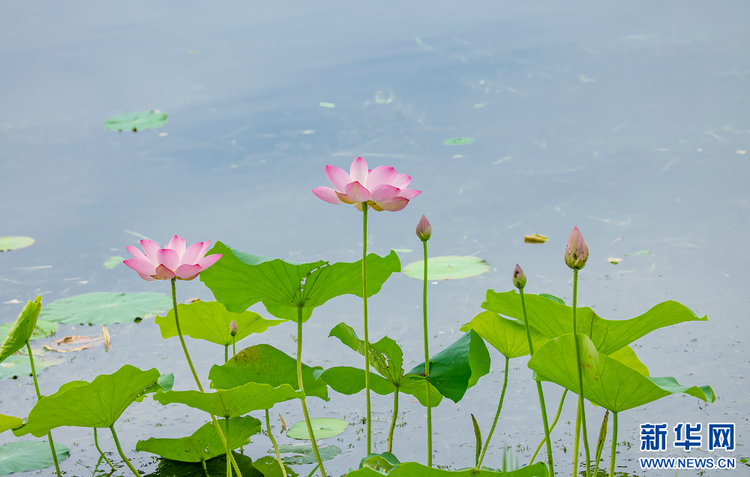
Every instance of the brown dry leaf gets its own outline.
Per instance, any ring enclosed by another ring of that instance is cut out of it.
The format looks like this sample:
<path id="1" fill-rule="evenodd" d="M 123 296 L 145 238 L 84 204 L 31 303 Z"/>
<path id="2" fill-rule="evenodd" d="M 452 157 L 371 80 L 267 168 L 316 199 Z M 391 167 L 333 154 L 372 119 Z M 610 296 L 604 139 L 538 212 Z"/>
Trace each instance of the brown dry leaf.
<path id="1" fill-rule="evenodd" d="M 111 344 L 110 336 L 108 331 L 106 327 L 106 325 L 102 325 L 103 337 L 104 338 L 105 352 L 108 352 L 108 350 Z"/>
<path id="2" fill-rule="evenodd" d="M 524 235 L 524 242 L 527 243 L 543 243 L 547 241 L 549 237 L 539 234 L 534 234 L 528 235 Z"/>
<path id="3" fill-rule="evenodd" d="M 67 336 L 57 341 L 55 347 L 48 346 L 44 346 L 45 349 L 50 351 L 63 352 L 78 351 L 91 348 L 97 346 L 101 346 L 106 342 L 103 336 L 94 337 L 90 336 L 83 336 L 75 335 L 73 336 Z M 78 346 L 73 347 L 74 344 Z"/>
<path id="4" fill-rule="evenodd" d="M 54 349 L 48 345 L 44 345 L 43 348 L 48 351 L 57 352 L 70 352 L 79 351 L 92 348 L 92 346 L 84 346 L 75 348 L 65 349 Z"/>
<path id="5" fill-rule="evenodd" d="M 284 432 L 287 428 L 286 422 L 284 420 L 281 414 L 279 414 L 279 418 L 282 424 L 282 431 L 280 432 Z"/>

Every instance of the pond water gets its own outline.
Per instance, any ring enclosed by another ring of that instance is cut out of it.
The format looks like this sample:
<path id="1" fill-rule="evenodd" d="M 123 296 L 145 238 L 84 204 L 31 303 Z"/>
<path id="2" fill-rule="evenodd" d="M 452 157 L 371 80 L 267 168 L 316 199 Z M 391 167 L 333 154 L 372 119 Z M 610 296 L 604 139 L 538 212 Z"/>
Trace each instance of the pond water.
<path id="1" fill-rule="evenodd" d="M 487 289 L 509 291 L 514 264 L 521 263 L 528 276 L 527 292 L 555 294 L 570 302 L 573 280 L 562 258 L 568 233 L 577 224 L 592 251 L 581 277 L 580 302 L 607 319 L 628 319 L 667 299 L 678 300 L 709 320 L 659 330 L 639 340 L 634 348 L 653 376 L 673 376 L 685 385 L 712 385 L 719 399 L 708 406 L 686 396 L 673 396 L 620 415 L 618 471 L 640 476 L 639 425 L 645 422 L 734 422 L 737 426 L 737 458 L 748 456 L 749 373 L 747 346 L 750 187 L 749 54 L 748 11 L 745 2 L 630 2 L 621 4 L 537 2 L 530 5 L 506 2 L 244 3 L 131 2 L 116 4 L 84 3 L 7 4 L 1 19 L 0 174 L 4 234 L 35 237 L 33 247 L 1 255 L 0 323 L 12 322 L 26 301 L 41 293 L 45 304 L 67 296 L 97 291 L 170 293 L 167 282 L 144 282 L 123 265 L 107 270 L 102 264 L 146 236 L 164 245 L 175 233 L 192 242 L 210 240 L 261 255 L 304 261 L 355 261 L 361 254 L 361 215 L 351 207 L 325 204 L 310 189 L 329 185 L 322 171 L 327 163 L 347 168 L 357 155 L 373 166 L 390 165 L 414 178 L 410 187 L 424 191 L 399 213 L 371 213 L 368 250 L 383 255 L 392 249 L 414 249 L 400 254 L 403 265 L 421 259 L 414 229 L 422 213 L 433 223 L 430 255 L 476 255 L 490 262 L 492 272 L 475 278 L 429 284 L 431 348 L 436 351 L 460 337 L 459 327 L 478 314 Z M 112 349 L 96 348 L 66 355 L 66 362 L 40 373 L 41 392 L 50 394 L 67 381 L 113 372 L 126 363 L 176 374 L 176 389 L 193 388 L 177 339 L 162 340 L 152 319 L 140 323 L 110 326 Z M 457 468 L 474 465 L 473 412 L 487 434 L 503 381 L 503 357 L 492 349 L 493 368 L 457 405 L 447 401 L 434 411 L 435 464 Z M 501 467 L 504 443 L 526 464 L 543 434 L 526 359 L 512 360 L 504 410 L 485 465 Z M 421 362 L 421 282 L 398 274 L 370 301 L 371 337 L 391 336 L 404 347 L 406 366 Z M 155 471 L 156 458 L 133 450 L 138 439 L 189 435 L 205 421 L 199 412 L 147 401 L 132 406 L 116 425 L 125 450 L 143 474 Z M 326 334 L 342 320 L 361 332 L 361 300 L 348 295 L 321 306 L 306 325 L 304 362 L 325 367 L 350 364 L 354 353 Z M 331 475 L 342 475 L 365 454 L 363 395 L 308 401 L 313 416 L 344 418 L 352 424 L 336 443 L 344 453 L 326 466 Z M 401 460 L 425 461 L 424 408 L 402 396 L 395 446 Z M 54 432 L 55 440 L 70 447 L 72 456 L 61 464 L 67 475 L 89 475 L 97 456 L 88 429 L 64 428 Z M 170 114 L 167 127 L 134 133 L 104 131 L 102 121 L 117 114 L 154 108 Z M 31 378 L 0 381 L 0 412 L 24 417 L 36 401 Z M 575 405 L 569 397 L 554 442 L 557 471 L 570 472 Z M 289 323 L 242 341 L 242 347 L 264 341 L 294 355 L 294 326 Z M 201 377 L 224 356 L 217 346 L 187 339 Z M 374 396 L 376 450 L 385 451 L 391 398 Z M 210 291 L 199 280 L 178 283 L 178 299 L 212 299 Z M 289 425 L 303 418 L 298 405 L 288 402 L 273 408 Z M 253 458 L 266 455 L 271 443 L 259 434 L 244 451 Z M 589 412 L 590 441 L 595 442 L 603 412 L 592 407 Z M 97 328 L 63 325 L 57 335 L 100 333 Z M 562 392 L 549 383 L 544 387 L 551 414 Z M 523 234 L 549 235 L 545 245 L 524 244 Z M 445 139 L 471 137 L 473 144 L 450 147 Z M 0 444 L 16 440 L 8 431 L 0 435 Z M 113 440 L 102 437 L 103 448 L 114 452 Z M 750 475 L 746 466 L 731 475 Z M 607 257 L 625 258 L 616 266 Z M 306 476 L 312 466 L 297 467 Z"/>

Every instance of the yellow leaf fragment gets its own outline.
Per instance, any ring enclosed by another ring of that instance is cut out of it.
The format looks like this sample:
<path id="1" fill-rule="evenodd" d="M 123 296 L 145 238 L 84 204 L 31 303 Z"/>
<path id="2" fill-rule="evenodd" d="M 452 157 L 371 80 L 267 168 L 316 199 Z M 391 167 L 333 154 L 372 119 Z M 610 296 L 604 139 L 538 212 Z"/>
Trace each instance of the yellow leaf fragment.
<path id="1" fill-rule="evenodd" d="M 524 235 L 524 242 L 527 243 L 543 243 L 547 241 L 549 237 L 539 234 L 534 234 L 528 235 Z"/>
<path id="2" fill-rule="evenodd" d="M 103 336 L 104 338 L 105 352 L 108 352 L 108 350 L 111 344 L 111 341 L 109 333 L 106 327 L 106 325 L 102 325 Z"/>
<path id="3" fill-rule="evenodd" d="M 620 258 L 613 258 L 611 257 L 607 259 L 610 263 L 615 264 L 615 265 L 619 263 L 624 259 Z"/>

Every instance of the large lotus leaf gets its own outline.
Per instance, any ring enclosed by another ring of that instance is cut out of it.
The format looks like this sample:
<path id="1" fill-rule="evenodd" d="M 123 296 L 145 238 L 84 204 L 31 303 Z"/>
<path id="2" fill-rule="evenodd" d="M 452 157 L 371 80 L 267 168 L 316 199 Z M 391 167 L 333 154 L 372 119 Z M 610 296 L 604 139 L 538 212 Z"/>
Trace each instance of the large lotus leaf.
<path id="1" fill-rule="evenodd" d="M 0 252 L 9 251 L 24 248 L 32 245 L 35 241 L 33 238 L 24 236 L 5 236 L 0 238 Z"/>
<path id="2" fill-rule="evenodd" d="M 260 471 L 264 477 L 298 477 L 298 474 L 291 469 L 288 465 L 284 464 L 285 474 L 281 469 L 278 462 L 275 457 L 267 456 L 256 460 L 253 464 L 254 467 Z M 268 452 L 275 452 L 272 450 Z"/>
<path id="3" fill-rule="evenodd" d="M 151 438 L 139 441 L 136 446 L 136 451 L 148 452 L 169 459 L 182 462 L 201 462 L 225 454 L 226 450 L 212 422 L 208 422 L 202 426 L 190 436 L 179 438 Z M 226 424 L 226 419 L 218 419 L 219 424 L 225 437 L 228 435 L 229 445 L 234 449 L 249 444 L 251 436 L 261 432 L 261 422 L 255 418 L 250 416 L 231 418 L 228 434 Z"/>
<path id="4" fill-rule="evenodd" d="M 521 357 L 529 354 L 528 340 L 525 325 L 517 321 L 506 319 L 491 311 L 486 311 L 479 314 L 468 323 L 461 327 L 459 331 L 473 330 L 502 354 L 509 359 Z M 549 340 L 531 326 L 530 331 L 532 341 L 535 350 Z"/>
<path id="5" fill-rule="evenodd" d="M 42 304 L 41 301 L 41 296 L 37 296 L 35 300 L 28 302 L 11 327 L 0 348 L 0 363 L 25 346 L 33 334 Z"/>
<path id="6" fill-rule="evenodd" d="M 350 263 L 343 262 L 331 264 L 324 261 L 301 263 L 263 257 L 238 251 L 218 241 L 208 254 L 223 253 L 222 259 L 213 266 L 201 273 L 200 278 L 211 290 L 216 298 L 232 312 L 241 312 L 257 302 L 262 302 L 270 314 L 279 318 L 298 321 L 298 313 L 301 308 L 303 322 L 309 319 L 314 308 L 335 297 L 346 294 L 362 295 L 361 261 Z M 367 256 L 367 285 L 368 297 L 376 294 L 391 274 L 400 271 L 400 262 L 395 251 L 383 258 L 373 254 Z"/>
<path id="7" fill-rule="evenodd" d="M 631 368 L 646 377 L 650 376 L 648 367 L 643 363 L 640 360 L 633 349 L 629 346 L 626 346 L 608 355 L 611 358 Z"/>
<path id="8" fill-rule="evenodd" d="M 0 380 L 21 376 L 31 376 L 32 372 L 28 355 L 13 355 L 4 360 L 0 365 Z M 33 350 L 34 354 L 34 364 L 37 375 L 43 370 L 51 366 L 58 365 L 66 361 L 62 356 L 49 356 L 50 353 L 37 355 L 37 350 Z"/>
<path id="9" fill-rule="evenodd" d="M 154 473 L 149 474 L 141 474 L 145 477 L 196 477 L 217 476 L 226 475 L 226 461 L 225 454 L 223 454 L 205 462 L 206 471 L 205 473 L 201 463 L 181 462 L 168 459 L 160 459 Z M 241 472 L 243 477 L 269 477 L 269 475 L 263 473 L 254 467 L 254 463 L 250 457 L 233 451 L 233 456 Z"/>
<path id="10" fill-rule="evenodd" d="M 317 464 L 317 458 L 311 444 L 305 445 L 283 445 L 279 446 L 279 450 L 280 454 L 294 454 L 294 456 L 286 457 L 282 457 L 283 462 L 295 465 L 302 465 Z M 333 459 L 342 453 L 342 449 L 334 445 L 318 446 L 318 451 L 322 461 L 328 461 Z M 315 432 L 316 438 L 318 437 L 317 432 Z M 274 452 L 272 449 L 268 452 Z"/>
<path id="11" fill-rule="evenodd" d="M 609 354 L 629 344 L 656 329 L 688 321 L 708 321 L 707 317 L 699 317 L 687 307 L 675 301 L 666 301 L 655 306 L 640 316 L 626 320 L 609 320 L 601 318 L 588 307 L 578 307 L 577 312 L 578 332 L 588 335 L 601 353 Z M 524 294 L 527 314 L 533 327 L 550 339 L 573 332 L 572 325 L 572 307 L 557 302 L 549 298 L 532 294 Z M 523 313 L 520 296 L 515 290 L 500 293 L 488 289 L 483 308 L 523 321 Z"/>
<path id="12" fill-rule="evenodd" d="M 58 331 L 59 327 L 58 323 L 56 323 L 44 320 L 37 320 L 32 334 L 29 338 L 29 340 L 34 340 L 49 337 Z M 15 323 L 7 323 L 0 326 L 0 343 L 2 343 L 8 335 L 14 324 Z"/>
<path id="13" fill-rule="evenodd" d="M 275 326 L 287 320 L 266 320 L 256 313 L 249 311 L 234 313 L 227 311 L 222 303 L 214 301 L 210 302 L 197 301 L 190 304 L 181 304 L 177 305 L 181 333 L 196 339 L 201 339 L 221 345 L 230 345 L 234 342 L 229 330 L 230 323 L 235 320 L 237 332 L 233 339 L 237 342 L 254 333 L 262 333 L 271 326 Z M 154 321 L 160 327 L 162 338 L 167 339 L 178 335 L 174 315 L 174 310 L 170 309 L 167 316 L 157 316 Z"/>
<path id="14" fill-rule="evenodd" d="M 218 416 L 227 417 L 237 417 L 255 410 L 270 409 L 274 404 L 292 399 L 298 399 L 304 397 L 304 393 L 295 389 L 288 384 L 282 384 L 278 387 L 274 387 L 268 384 L 251 382 L 240 386 L 226 390 L 221 390 L 211 393 L 204 393 L 197 391 L 171 391 L 156 394 L 154 399 L 162 404 L 181 403 Z"/>
<path id="15" fill-rule="evenodd" d="M 118 131 L 131 131 L 136 132 L 139 130 L 145 130 L 157 128 L 164 126 L 167 122 L 168 115 L 164 113 L 152 111 L 142 111 L 138 112 L 127 113 L 111 117 L 104 121 L 104 128 L 109 130 Z"/>
<path id="16" fill-rule="evenodd" d="M 276 387 L 286 383 L 294 389 L 299 389 L 298 384 L 296 360 L 277 349 L 267 344 L 259 344 L 244 349 L 222 365 L 214 365 L 209 372 L 209 378 L 213 389 L 231 389 L 249 383 L 264 383 Z M 312 368 L 302 363 L 302 374 L 305 396 L 314 396 L 328 401 L 328 390 L 325 382 L 319 379 L 313 374 L 317 370 L 323 370 L 319 367 Z"/>
<path id="17" fill-rule="evenodd" d="M 17 437 L 30 433 L 39 438 L 52 429 L 63 426 L 105 428 L 114 425 L 118 418 L 140 393 L 158 381 L 160 374 L 154 367 L 146 372 L 127 364 L 113 374 L 97 376 L 91 383 L 76 381 L 67 385 L 63 385 L 57 393 L 39 400 L 29 414 L 26 424 L 13 432 Z"/>
<path id="18" fill-rule="evenodd" d="M 370 364 L 375 370 L 394 384 L 398 383 L 404 375 L 403 364 L 403 352 L 396 342 L 386 336 L 375 343 L 370 343 L 369 349 L 370 353 Z M 335 326 L 329 333 L 329 337 L 333 336 L 338 338 L 344 344 L 364 357 L 365 353 L 364 341 L 359 339 L 352 327 L 342 322 Z"/>
<path id="19" fill-rule="evenodd" d="M 359 368 L 347 367 L 333 367 L 321 372 L 320 377 L 337 392 L 347 395 L 355 394 L 365 389 L 365 371 Z M 399 381 L 399 392 L 412 395 L 424 406 L 426 406 L 426 389 L 424 377 L 406 374 Z M 381 395 L 392 394 L 396 389 L 395 385 L 382 377 L 370 372 L 370 386 L 372 391 Z M 435 407 L 439 405 L 443 397 L 434 386 L 430 383 L 430 407 Z"/>
<path id="20" fill-rule="evenodd" d="M 46 441 L 19 441 L 8 443 L 0 446 L 0 476 L 6 475 L 17 472 L 23 472 L 46 468 L 54 465 L 49 443 Z M 55 451 L 58 461 L 61 462 L 69 457 L 69 451 L 67 447 L 61 444 L 54 444 Z"/>
<path id="21" fill-rule="evenodd" d="M 171 300 L 168 296 L 160 293 L 126 293 L 94 292 L 61 299 L 54 302 L 42 309 L 40 316 L 46 320 L 69 324 L 83 323 L 98 324 L 110 324 L 132 322 L 137 318 L 142 318 L 168 310 L 172 305 Z"/>
<path id="22" fill-rule="evenodd" d="M 23 420 L 17 417 L 0 414 L 0 433 L 7 431 L 5 430 L 13 429 L 19 427 L 23 424 Z"/>
<path id="23" fill-rule="evenodd" d="M 442 280 L 459 279 L 472 277 L 490 272 L 490 266 L 485 260 L 478 257 L 470 256 L 443 256 L 428 258 L 428 280 Z M 412 278 L 423 280 L 424 276 L 424 260 L 416 261 L 404 267 L 403 273 Z"/>
<path id="24" fill-rule="evenodd" d="M 430 371 L 426 379 L 437 388 L 441 394 L 457 403 L 461 400 L 467 389 L 475 384 L 481 376 L 488 374 L 490 367 L 490 356 L 483 339 L 474 330 L 470 330 L 455 342 L 434 356 L 430 361 Z M 412 375 L 425 376 L 425 364 L 422 363 L 408 372 Z"/>
<path id="25" fill-rule="evenodd" d="M 472 468 L 452 471 L 436 468 L 431 468 L 415 462 L 407 462 L 399 465 L 387 474 L 390 477 L 495 477 L 548 477 L 548 472 L 547 467 L 541 462 L 512 471 L 506 472 L 483 469 L 479 470 Z M 363 468 L 347 473 L 346 477 L 382 477 L 384 474 L 364 466 Z"/>
<path id="26" fill-rule="evenodd" d="M 640 406 L 675 393 L 685 393 L 708 402 L 714 402 L 715 396 L 710 386 L 694 387 L 683 387 L 673 378 L 650 378 L 643 375 L 638 371 L 604 354 L 598 352 L 592 341 L 585 334 L 578 334 L 579 338 L 584 397 L 597 405 L 614 412 L 620 412 Z M 542 379 L 552 381 L 577 394 L 578 390 L 577 360 L 573 333 L 551 340 L 539 349 L 529 361 L 528 365 Z"/>

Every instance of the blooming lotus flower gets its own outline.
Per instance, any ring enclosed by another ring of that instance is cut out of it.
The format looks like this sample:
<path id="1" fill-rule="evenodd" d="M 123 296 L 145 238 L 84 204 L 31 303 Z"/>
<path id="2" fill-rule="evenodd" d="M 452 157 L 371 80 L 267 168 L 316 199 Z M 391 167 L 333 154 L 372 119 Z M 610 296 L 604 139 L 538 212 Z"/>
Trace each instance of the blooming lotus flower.
<path id="1" fill-rule="evenodd" d="M 385 166 L 379 166 L 371 171 L 363 157 L 358 157 L 352 162 L 349 175 L 341 168 L 326 164 L 325 174 L 335 188 L 323 187 L 314 188 L 312 192 L 321 199 L 332 204 L 354 204 L 357 209 L 362 211 L 362 203 L 366 203 L 376 211 L 400 211 L 408 204 L 409 200 L 419 195 L 421 191 L 406 188 L 411 180 L 411 176 L 404 174 L 398 174 L 393 167 Z"/>
<path id="2" fill-rule="evenodd" d="M 166 247 L 162 249 L 154 242 L 150 240 L 140 240 L 141 246 L 145 254 L 135 247 L 129 245 L 127 249 L 135 258 L 124 260 L 123 263 L 137 272 L 143 280 L 151 281 L 159 279 L 166 280 L 176 278 L 182 280 L 191 280 L 197 277 L 200 272 L 208 268 L 221 258 L 222 254 L 216 254 L 205 257 L 210 241 L 196 243 L 186 248 L 185 240 L 175 235 Z"/>
<path id="3" fill-rule="evenodd" d="M 525 287 L 527 280 L 525 273 L 517 263 L 513 272 L 513 282 L 515 287 L 522 289 Z"/>
<path id="4" fill-rule="evenodd" d="M 584 267 L 589 255 L 589 250 L 587 245 L 584 240 L 582 235 L 577 226 L 575 226 L 568 239 L 564 256 L 566 264 L 573 269 L 581 269 Z"/>
<path id="5" fill-rule="evenodd" d="M 423 241 L 426 241 L 430 239 L 432 231 L 431 225 L 427 219 L 425 215 L 423 215 L 418 224 L 416 229 L 416 233 L 419 239 Z"/>

